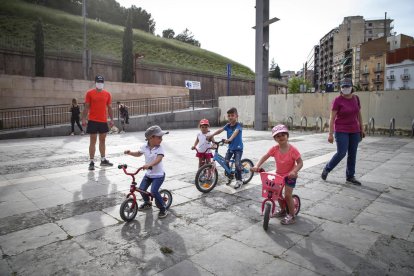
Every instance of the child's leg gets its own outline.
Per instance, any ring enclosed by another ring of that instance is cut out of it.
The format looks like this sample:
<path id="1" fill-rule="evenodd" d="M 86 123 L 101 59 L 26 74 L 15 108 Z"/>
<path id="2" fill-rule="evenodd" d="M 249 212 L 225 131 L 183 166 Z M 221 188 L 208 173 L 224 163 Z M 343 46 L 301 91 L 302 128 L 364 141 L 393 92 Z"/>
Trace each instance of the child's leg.
<path id="1" fill-rule="evenodd" d="M 228 167 L 229 165 L 229 163 L 234 153 L 233 151 L 229 150 L 228 150 L 225 156 L 225 160 Z"/>
<path id="2" fill-rule="evenodd" d="M 165 174 L 164 176 L 156 178 L 153 178 L 151 189 L 151 192 L 153 195 L 158 204 L 157 204 L 160 209 L 161 210 L 165 210 L 165 204 L 162 197 L 159 192 L 159 190 L 164 181 L 165 177 Z"/>
<path id="3" fill-rule="evenodd" d="M 199 159 L 199 169 L 203 164 L 204 158 L 202 157 L 197 158 Z"/>
<path id="4" fill-rule="evenodd" d="M 285 186 L 285 197 L 287 205 L 289 210 L 289 213 L 293 218 L 295 213 L 294 207 L 294 204 L 292 196 L 293 190 L 293 188 L 286 185 Z"/>
<path id="5" fill-rule="evenodd" d="M 154 181 L 150 178 L 146 176 L 144 176 L 140 184 L 139 189 L 146 191 L 151 184 L 152 181 Z M 145 203 L 149 203 L 150 200 L 148 195 L 141 193 L 141 195 Z"/>
<path id="6" fill-rule="evenodd" d="M 242 180 L 242 172 L 243 168 L 241 163 L 241 159 L 243 152 L 244 151 L 236 151 L 234 152 L 235 160 L 235 166 L 236 172 L 235 174 L 236 180 Z"/>

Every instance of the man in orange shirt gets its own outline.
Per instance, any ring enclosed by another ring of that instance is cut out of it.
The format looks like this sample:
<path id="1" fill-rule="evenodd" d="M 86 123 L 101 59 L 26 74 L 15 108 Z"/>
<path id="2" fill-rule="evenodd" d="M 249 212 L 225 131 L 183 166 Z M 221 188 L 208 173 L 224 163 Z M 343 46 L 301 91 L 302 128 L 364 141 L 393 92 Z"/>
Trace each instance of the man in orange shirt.
<path id="1" fill-rule="evenodd" d="M 82 116 L 82 125 L 86 127 L 86 119 L 88 116 L 87 132 L 90 136 L 89 154 L 90 158 L 89 170 L 95 170 L 94 160 L 97 138 L 99 133 L 99 149 L 101 156 L 101 166 L 114 166 L 105 157 L 105 142 L 107 133 L 109 130 L 107 120 L 108 114 L 110 118 L 110 127 L 114 126 L 113 117 L 113 113 L 111 105 L 111 94 L 107 91 L 103 89 L 104 85 L 104 77 L 98 74 L 95 78 L 95 84 L 96 88 L 88 90 L 85 97 L 85 105 Z"/>

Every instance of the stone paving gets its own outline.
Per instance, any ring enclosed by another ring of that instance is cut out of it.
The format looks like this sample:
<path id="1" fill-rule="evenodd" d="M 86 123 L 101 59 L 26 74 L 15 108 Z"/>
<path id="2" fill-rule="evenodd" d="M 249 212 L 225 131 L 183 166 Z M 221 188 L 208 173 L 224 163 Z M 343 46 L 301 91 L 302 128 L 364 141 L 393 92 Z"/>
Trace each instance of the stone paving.
<path id="1" fill-rule="evenodd" d="M 197 163 L 194 152 L 190 148 L 196 137 L 197 129 L 171 130 L 162 143 L 167 151 L 164 160 L 167 176 L 163 187 L 171 190 L 174 195 L 169 217 L 161 220 L 157 218 L 157 210 L 139 212 L 135 220 L 129 223 L 123 222 L 119 215 L 119 207 L 129 188 L 130 179 L 115 167 L 98 169 L 88 172 L 88 136 L 74 136 L 0 141 L 0 248 L 2 255 L 0 262 L 0 275 L 254 275 L 414 275 L 414 269 L 414 139 L 398 137 L 367 137 L 360 145 L 357 164 L 357 177 L 364 184 L 360 187 L 345 184 L 345 160 L 330 174 L 326 182 L 320 179 L 321 169 L 335 151 L 335 146 L 326 142 L 327 134 L 291 132 L 291 142 L 299 148 L 305 162 L 295 190 L 303 204 L 295 225 L 282 226 L 277 218 L 272 218 L 267 232 L 263 231 L 261 211 L 261 184 L 258 176 L 238 190 L 224 184 L 224 179 L 219 179 L 219 184 L 210 194 L 202 194 L 193 186 Z M 143 159 L 122 155 L 124 149 L 135 149 L 144 142 L 143 131 L 107 136 L 107 156 L 115 164 L 126 163 L 135 168 L 143 164 Z M 256 131 L 245 129 L 244 134 L 245 147 L 244 156 L 257 162 L 261 155 L 274 143 L 269 132 Z M 274 169 L 274 162 L 270 161 L 264 165 L 269 170 Z"/>

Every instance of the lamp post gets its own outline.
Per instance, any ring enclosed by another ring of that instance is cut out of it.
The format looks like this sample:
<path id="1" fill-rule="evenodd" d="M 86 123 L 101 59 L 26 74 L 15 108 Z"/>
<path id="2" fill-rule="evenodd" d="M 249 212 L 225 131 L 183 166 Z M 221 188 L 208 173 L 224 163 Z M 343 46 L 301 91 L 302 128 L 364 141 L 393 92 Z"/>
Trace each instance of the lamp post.
<path id="1" fill-rule="evenodd" d="M 86 0 L 83 0 L 82 2 L 82 6 L 83 26 L 83 54 L 82 58 L 83 74 L 85 80 L 89 79 L 88 78 L 88 52 L 86 48 L 87 46 L 87 42 L 86 23 Z"/>
<path id="2" fill-rule="evenodd" d="M 269 25 L 280 20 L 276 17 L 269 20 L 269 0 L 256 0 L 256 26 L 254 28 L 256 32 L 255 60 L 255 109 L 254 130 L 266 130 L 268 127 L 268 91 L 269 45 Z"/>

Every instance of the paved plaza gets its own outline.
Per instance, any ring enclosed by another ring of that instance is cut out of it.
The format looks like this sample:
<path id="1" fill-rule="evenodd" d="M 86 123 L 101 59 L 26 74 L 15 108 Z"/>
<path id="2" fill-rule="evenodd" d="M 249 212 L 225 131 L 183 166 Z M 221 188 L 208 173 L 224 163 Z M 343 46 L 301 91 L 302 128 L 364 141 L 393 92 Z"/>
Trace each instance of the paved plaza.
<path id="1" fill-rule="evenodd" d="M 157 219 L 158 210 L 139 212 L 135 220 L 129 223 L 123 222 L 119 215 L 119 207 L 129 189 L 130 179 L 115 165 L 126 162 L 133 169 L 144 164 L 144 157 L 136 158 L 122 154 L 125 149 L 136 150 L 145 140 L 142 132 L 109 135 L 107 141 L 107 156 L 115 166 L 88 171 L 88 136 L 74 136 L 0 141 L 0 275 L 224 275 L 414 275 L 414 139 L 399 137 L 373 136 L 365 138 L 359 147 L 356 177 L 364 184 L 359 187 L 345 183 L 345 160 L 329 175 L 326 182 L 320 178 L 321 169 L 335 152 L 336 146 L 328 143 L 326 133 L 291 132 L 291 141 L 301 152 L 304 163 L 294 192 L 300 196 L 302 205 L 296 224 L 283 227 L 277 218 L 271 218 L 268 231 L 263 231 L 261 211 L 261 184 L 258 174 L 238 191 L 227 185 L 222 177 L 212 193 L 202 194 L 194 187 L 194 179 L 198 164 L 194 151 L 190 151 L 198 129 L 173 130 L 163 139 L 166 154 L 163 160 L 167 176 L 163 187 L 173 191 L 173 200 L 169 216 L 164 219 Z M 245 149 L 243 156 L 255 162 L 274 144 L 269 132 L 244 129 L 243 133 Z M 274 169 L 274 161 L 269 161 L 264 165 L 267 170 Z"/>

